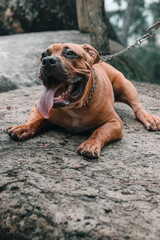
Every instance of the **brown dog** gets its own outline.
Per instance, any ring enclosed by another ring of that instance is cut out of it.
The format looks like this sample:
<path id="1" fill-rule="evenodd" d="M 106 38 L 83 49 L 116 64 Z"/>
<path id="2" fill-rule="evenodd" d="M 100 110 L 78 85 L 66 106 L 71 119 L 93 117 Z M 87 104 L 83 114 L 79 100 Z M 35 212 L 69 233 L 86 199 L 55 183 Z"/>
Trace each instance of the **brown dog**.
<path id="1" fill-rule="evenodd" d="M 45 86 L 45 90 L 41 98 L 35 105 L 31 111 L 31 114 L 26 124 L 18 126 L 13 126 L 8 129 L 8 132 L 11 137 L 16 140 L 24 140 L 33 137 L 41 128 L 45 122 L 50 122 L 61 126 L 70 131 L 78 132 L 90 130 L 93 130 L 92 135 L 78 147 L 78 152 L 82 155 L 89 158 L 96 158 L 100 156 L 101 149 L 105 144 L 114 140 L 121 139 L 123 135 L 122 130 L 122 123 L 113 106 L 115 101 L 123 102 L 129 105 L 133 110 L 137 119 L 143 123 L 148 130 L 160 131 L 160 118 L 148 114 L 141 105 L 139 101 L 137 92 L 133 85 L 124 77 L 122 73 L 118 71 L 110 65 L 103 62 L 99 63 L 100 58 L 98 53 L 94 48 L 87 44 L 81 45 L 70 43 L 64 44 L 52 44 L 42 55 L 39 76 Z"/>

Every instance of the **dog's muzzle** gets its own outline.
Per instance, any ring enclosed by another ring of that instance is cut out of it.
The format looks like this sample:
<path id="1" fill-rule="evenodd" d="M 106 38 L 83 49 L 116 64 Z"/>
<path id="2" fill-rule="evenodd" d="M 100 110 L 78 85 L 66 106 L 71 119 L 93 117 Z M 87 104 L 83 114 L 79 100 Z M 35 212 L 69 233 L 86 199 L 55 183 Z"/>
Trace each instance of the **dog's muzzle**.
<path id="1" fill-rule="evenodd" d="M 47 69 L 51 69 L 56 66 L 58 62 L 58 58 L 56 57 L 49 56 L 42 59 L 42 67 Z"/>
<path id="2" fill-rule="evenodd" d="M 63 107 L 70 104 L 70 103 L 75 101 L 82 96 L 87 80 L 84 75 L 75 75 L 74 77 L 70 78 L 69 72 L 66 68 L 62 63 L 59 57 L 48 56 L 43 58 L 42 57 L 42 61 L 40 69 L 40 77 L 45 87 L 45 90 L 37 106 L 38 109 L 41 114 L 45 119 L 49 119 L 49 111 L 50 113 L 52 107 L 56 108 L 57 107 Z"/>

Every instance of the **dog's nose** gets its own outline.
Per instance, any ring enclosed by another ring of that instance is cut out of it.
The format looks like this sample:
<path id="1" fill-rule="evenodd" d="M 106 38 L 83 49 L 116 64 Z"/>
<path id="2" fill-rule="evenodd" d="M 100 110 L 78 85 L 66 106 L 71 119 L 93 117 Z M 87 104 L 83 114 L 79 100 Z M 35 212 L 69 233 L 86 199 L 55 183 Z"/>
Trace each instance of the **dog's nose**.
<path id="1" fill-rule="evenodd" d="M 52 67 L 57 63 L 57 59 L 58 58 L 49 56 L 42 59 L 42 66 L 47 66 Z"/>

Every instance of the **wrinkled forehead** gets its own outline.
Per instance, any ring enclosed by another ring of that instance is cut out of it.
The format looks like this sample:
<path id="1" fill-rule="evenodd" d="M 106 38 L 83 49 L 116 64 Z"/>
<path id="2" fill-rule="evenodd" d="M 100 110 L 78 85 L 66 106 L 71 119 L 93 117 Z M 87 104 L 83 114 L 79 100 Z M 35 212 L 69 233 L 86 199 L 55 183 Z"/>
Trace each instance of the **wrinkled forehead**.
<path id="1" fill-rule="evenodd" d="M 53 44 L 48 47 L 48 49 L 51 55 L 52 54 L 58 54 L 62 53 L 65 49 L 70 49 L 74 51 L 75 53 L 80 54 L 78 55 L 84 54 L 85 51 L 84 50 L 81 45 L 72 43 L 67 43 L 61 44 L 63 43 L 59 43 L 57 44 Z"/>

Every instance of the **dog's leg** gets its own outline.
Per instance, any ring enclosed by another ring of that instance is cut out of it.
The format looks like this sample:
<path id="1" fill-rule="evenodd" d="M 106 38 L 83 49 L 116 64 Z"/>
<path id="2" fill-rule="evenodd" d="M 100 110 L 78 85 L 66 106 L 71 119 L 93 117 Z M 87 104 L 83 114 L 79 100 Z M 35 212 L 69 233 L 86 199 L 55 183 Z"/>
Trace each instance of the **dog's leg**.
<path id="1" fill-rule="evenodd" d="M 32 137 L 41 129 L 43 125 L 45 120 L 42 117 L 38 111 L 35 104 L 35 106 L 32 109 L 29 117 L 27 123 L 23 125 L 13 126 L 9 127 L 7 130 L 8 134 L 10 135 L 12 139 L 17 140 L 25 140 Z"/>
<path id="2" fill-rule="evenodd" d="M 118 72 L 117 72 L 116 76 L 112 82 L 115 94 L 116 100 L 116 101 L 123 102 L 127 104 L 132 108 L 137 119 L 143 123 L 148 130 L 152 130 L 155 131 L 160 130 L 160 117 L 158 117 L 153 115 L 149 115 L 148 112 L 144 109 L 140 103 L 137 91 L 131 82 L 129 81 L 124 77 L 122 73 Z"/>
<path id="3" fill-rule="evenodd" d="M 80 155 L 90 158 L 98 158 L 100 155 L 101 150 L 105 143 L 120 139 L 123 137 L 122 129 L 122 125 L 121 121 L 114 119 L 106 123 L 94 131 L 90 137 L 89 138 L 89 139 L 82 143 L 78 148 L 78 150 L 77 150 Z"/>

